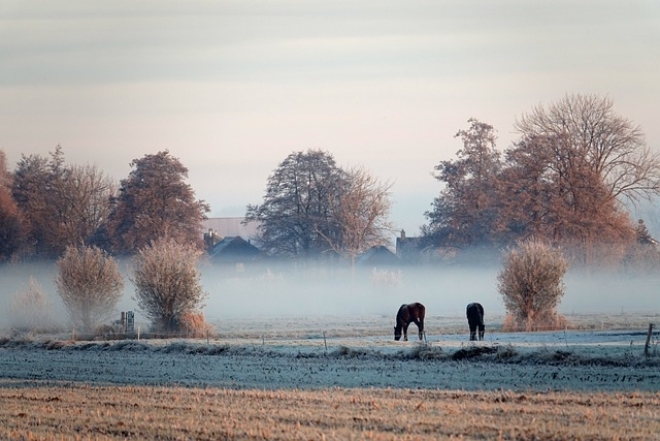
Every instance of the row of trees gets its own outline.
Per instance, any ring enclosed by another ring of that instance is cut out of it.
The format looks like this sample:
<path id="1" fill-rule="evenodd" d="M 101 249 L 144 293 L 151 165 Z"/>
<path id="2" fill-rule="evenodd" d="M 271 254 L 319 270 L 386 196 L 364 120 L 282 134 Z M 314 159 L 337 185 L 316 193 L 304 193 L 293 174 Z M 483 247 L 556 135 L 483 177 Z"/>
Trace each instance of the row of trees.
<path id="1" fill-rule="evenodd" d="M 584 262 L 590 263 L 600 246 L 620 255 L 636 239 L 636 231 L 623 204 L 658 195 L 660 191 L 660 157 L 645 145 L 641 129 L 614 112 L 612 100 L 596 96 L 571 95 L 547 107 L 541 106 L 522 116 L 515 126 L 521 137 L 503 152 L 497 149 L 494 127 L 472 118 L 469 127 L 455 135 L 464 142 L 455 159 L 441 161 L 434 177 L 444 185 L 427 214 L 428 223 L 421 231 L 428 245 L 464 247 L 488 245 L 496 249 L 533 236 L 572 251 Z M 210 207 L 196 198 L 192 189 L 185 181 L 188 170 L 166 151 L 131 161 L 132 172 L 117 185 L 94 166 L 67 166 L 60 146 L 48 158 L 37 155 L 22 156 L 14 173 L 8 172 L 5 155 L 0 153 L 0 259 L 19 254 L 60 257 L 68 245 L 92 245 L 116 254 L 133 254 L 158 238 L 166 237 L 201 247 L 201 223 Z M 391 204 L 389 192 L 391 184 L 378 181 L 363 168 L 339 168 L 331 154 L 320 150 L 290 153 L 269 176 L 262 204 L 248 206 L 245 220 L 259 222 L 259 245 L 266 254 L 307 258 L 338 254 L 350 260 L 375 245 L 388 244 L 393 227 L 388 220 Z"/>
<path id="2" fill-rule="evenodd" d="M 47 157 L 36 155 L 22 156 L 14 172 L 9 172 L 4 152 L 0 151 L 0 261 L 16 255 L 59 258 L 69 245 L 90 245 L 118 254 L 132 254 L 161 237 L 173 238 L 180 243 L 192 243 L 201 248 L 201 223 L 209 209 L 208 205 L 195 198 L 194 191 L 185 181 L 188 170 L 166 151 L 134 160 L 130 164 L 132 170 L 127 178 L 120 181 L 119 186 L 95 166 L 73 166 L 65 164 L 63 149 L 59 146 Z"/>
<path id="3" fill-rule="evenodd" d="M 14 255 L 59 258 L 70 244 L 95 246 L 114 254 L 134 254 L 158 238 L 172 238 L 179 242 L 202 247 L 201 224 L 210 208 L 204 201 L 196 200 L 193 189 L 185 181 L 189 170 L 166 151 L 134 160 L 130 164 L 133 170 L 117 185 L 95 166 L 70 166 L 65 163 L 63 149 L 58 146 L 49 158 L 38 155 L 22 156 L 14 172 L 8 172 L 4 151 L 0 153 L 0 259 L 7 259 Z M 318 150 L 292 153 L 284 160 L 269 179 L 263 205 L 248 206 L 246 219 L 260 222 L 260 245 L 265 252 L 273 255 L 297 257 L 316 257 L 331 252 L 351 259 L 373 246 L 387 244 L 392 227 L 388 220 L 391 203 L 389 197 L 390 184 L 378 181 L 363 168 L 344 169 L 338 166 L 331 154 Z"/>
<path id="4" fill-rule="evenodd" d="M 660 156 L 645 145 L 642 130 L 630 121 L 615 113 L 611 99 L 589 95 L 570 95 L 548 107 L 540 106 L 525 115 L 514 125 L 521 138 L 501 153 L 497 148 L 494 127 L 474 119 L 470 119 L 470 127 L 457 133 L 464 144 L 456 159 L 443 161 L 435 167 L 435 178 L 445 186 L 426 214 L 429 224 L 422 230 L 427 243 L 435 245 L 470 246 L 505 246 L 533 237 L 570 250 L 580 262 L 593 263 L 598 255 L 620 256 L 636 238 L 636 225 L 632 223 L 623 202 L 635 203 L 660 193 Z M 607 253 L 595 253 L 600 249 Z"/>

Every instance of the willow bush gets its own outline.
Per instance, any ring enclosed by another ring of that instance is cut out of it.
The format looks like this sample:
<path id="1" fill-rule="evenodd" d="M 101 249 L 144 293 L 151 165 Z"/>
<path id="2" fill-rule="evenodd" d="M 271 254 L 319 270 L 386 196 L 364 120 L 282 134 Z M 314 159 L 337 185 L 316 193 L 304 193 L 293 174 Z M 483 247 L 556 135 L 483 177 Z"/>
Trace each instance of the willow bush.
<path id="1" fill-rule="evenodd" d="M 175 334 L 182 330 L 182 320 L 199 310 L 203 306 L 203 302 L 208 296 L 201 284 L 201 275 L 197 268 L 201 253 L 195 245 L 181 244 L 172 239 L 158 239 L 139 251 L 134 260 L 134 274 L 132 281 L 136 289 L 134 299 L 137 303 L 139 309 L 152 323 L 155 332 Z"/>
<path id="2" fill-rule="evenodd" d="M 553 247 L 542 241 L 534 239 L 530 239 L 519 243 L 517 247 L 506 251 L 504 257 L 504 267 L 497 277 L 499 291 L 502 296 L 508 316 L 505 320 L 506 327 L 515 330 L 533 331 L 538 330 L 561 329 L 565 324 L 565 319 L 557 313 L 556 307 L 564 293 L 564 288 L 563 278 L 568 269 L 569 265 L 567 260 L 559 249 Z"/>
<path id="3" fill-rule="evenodd" d="M 123 293 L 124 281 L 115 260 L 99 248 L 83 246 L 79 247 L 69 246 L 62 257 L 57 262 L 59 273 L 56 279 L 57 290 L 65 306 L 74 325 L 80 328 L 85 332 L 91 332 L 100 324 L 111 317 L 115 312 L 115 308 Z"/>

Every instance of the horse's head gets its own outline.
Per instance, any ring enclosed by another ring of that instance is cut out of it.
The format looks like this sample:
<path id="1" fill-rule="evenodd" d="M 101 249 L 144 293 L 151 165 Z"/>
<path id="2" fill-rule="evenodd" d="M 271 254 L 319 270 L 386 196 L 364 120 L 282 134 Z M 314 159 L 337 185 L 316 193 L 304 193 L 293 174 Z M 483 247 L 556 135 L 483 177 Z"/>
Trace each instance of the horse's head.
<path id="1" fill-rule="evenodd" d="M 397 329 L 399 327 L 395 326 L 394 329 L 394 339 L 395 341 L 399 341 L 401 337 L 401 328 Z"/>

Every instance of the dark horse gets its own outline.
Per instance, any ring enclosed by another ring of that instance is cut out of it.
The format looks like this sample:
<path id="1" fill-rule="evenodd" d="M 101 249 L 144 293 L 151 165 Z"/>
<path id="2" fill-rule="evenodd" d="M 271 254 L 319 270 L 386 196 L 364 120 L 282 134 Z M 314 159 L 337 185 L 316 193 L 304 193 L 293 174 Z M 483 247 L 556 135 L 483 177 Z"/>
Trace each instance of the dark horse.
<path id="1" fill-rule="evenodd" d="M 476 332 L 478 327 L 478 339 L 483 340 L 485 330 L 484 319 L 484 311 L 483 306 L 479 303 L 474 302 L 468 304 L 466 308 L 466 314 L 469 326 L 470 332 L 470 340 L 472 341 L 477 340 Z"/>
<path id="2" fill-rule="evenodd" d="M 396 320 L 396 325 L 394 329 L 394 340 L 399 341 L 403 332 L 403 340 L 407 342 L 407 330 L 410 323 L 413 322 L 417 325 L 419 331 L 418 333 L 420 341 L 421 339 L 422 341 L 424 328 L 425 308 L 423 304 L 415 302 L 417 303 L 405 304 L 401 305 L 397 313 Z"/>

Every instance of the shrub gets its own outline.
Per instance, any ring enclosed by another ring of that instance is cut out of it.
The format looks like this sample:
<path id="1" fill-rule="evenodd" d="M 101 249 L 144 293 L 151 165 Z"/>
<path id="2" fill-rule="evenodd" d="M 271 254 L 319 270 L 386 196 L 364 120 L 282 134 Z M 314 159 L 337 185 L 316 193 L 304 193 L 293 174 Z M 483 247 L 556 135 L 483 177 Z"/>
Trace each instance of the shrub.
<path id="1" fill-rule="evenodd" d="M 100 338 L 104 340 L 112 340 L 120 338 L 125 338 L 124 328 L 120 325 L 115 323 L 113 324 L 104 324 L 97 327 L 94 331 L 94 335 L 96 338 Z"/>
<path id="2" fill-rule="evenodd" d="M 124 285 L 123 278 L 114 259 L 97 247 L 81 247 L 69 246 L 57 263 L 59 274 L 56 279 L 57 290 L 65 305 L 72 321 L 85 332 L 93 332 L 94 328 L 102 322 L 109 319 L 114 314 L 116 305 L 121 298 Z"/>
<path id="3" fill-rule="evenodd" d="M 390 287 L 395 287 L 400 285 L 402 278 L 402 274 L 401 270 L 389 270 L 385 269 L 381 270 L 376 268 L 373 268 L 370 279 L 374 285 L 380 285 Z"/>
<path id="4" fill-rule="evenodd" d="M 180 244 L 170 239 L 159 239 L 139 251 L 134 260 L 135 265 L 133 283 L 136 289 L 134 299 L 137 303 L 140 310 L 151 322 L 157 332 L 172 333 L 178 333 L 182 317 L 199 310 L 207 296 L 201 285 L 201 276 L 197 268 L 201 252 L 193 245 Z"/>
<path id="5" fill-rule="evenodd" d="M 214 327 L 206 322 L 203 313 L 199 312 L 186 312 L 181 315 L 178 322 L 179 332 L 183 337 L 194 338 L 202 338 L 214 335 Z"/>
<path id="6" fill-rule="evenodd" d="M 525 320 L 522 321 L 512 314 L 507 314 L 503 321 L 502 330 L 506 332 L 529 331 L 535 331 L 554 330 L 565 329 L 570 325 L 564 316 L 553 311 L 547 314 L 541 313 L 536 315 L 533 326 L 529 329 Z"/>
<path id="7" fill-rule="evenodd" d="M 41 285 L 31 276 L 26 290 L 18 293 L 13 297 L 9 312 L 10 327 L 15 331 L 31 333 L 49 331 L 55 329 L 55 321 L 52 314 L 52 305 L 45 294 Z"/>
<path id="8" fill-rule="evenodd" d="M 498 275 L 498 289 L 503 298 L 504 303 L 509 316 L 504 327 L 511 327 L 518 330 L 530 331 L 544 329 L 561 329 L 564 319 L 556 313 L 556 307 L 564 292 L 563 278 L 568 268 L 568 263 L 559 250 L 550 246 L 543 242 L 535 239 L 531 239 L 518 244 L 518 247 L 507 251 L 504 258 L 504 268 Z"/>

